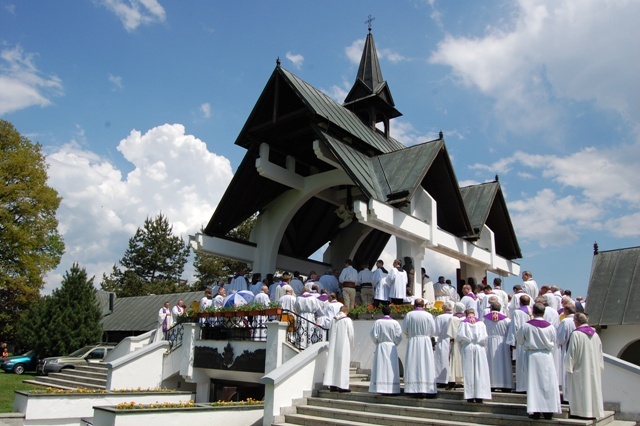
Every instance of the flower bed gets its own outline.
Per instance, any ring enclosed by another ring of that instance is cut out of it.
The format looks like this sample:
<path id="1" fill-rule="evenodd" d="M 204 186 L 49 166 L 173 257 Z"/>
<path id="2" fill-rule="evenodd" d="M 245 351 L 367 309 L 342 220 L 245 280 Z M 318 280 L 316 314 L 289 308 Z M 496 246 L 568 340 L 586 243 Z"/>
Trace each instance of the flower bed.
<path id="1" fill-rule="evenodd" d="M 223 424 L 227 426 L 237 426 L 262 425 L 264 406 L 263 401 L 252 401 L 203 403 L 197 404 L 192 402 L 178 403 L 161 403 L 141 404 L 137 402 L 129 402 L 112 407 L 106 406 L 94 406 L 93 424 L 107 424 L 115 426 L 131 426 L 143 424 L 169 423 L 174 424 L 181 424 L 185 422 L 189 424 Z"/>
<path id="2" fill-rule="evenodd" d="M 371 305 L 356 305 L 349 310 L 349 317 L 355 319 L 364 318 L 371 319 L 382 314 L 381 311 L 381 307 L 377 307 L 377 308 L 370 304 Z M 414 305 L 407 304 L 398 305 L 392 304 L 390 305 L 391 311 L 391 316 L 395 318 L 401 318 L 409 312 L 415 309 Z M 425 310 L 435 316 L 441 314 L 442 310 L 431 307 L 425 307 Z"/>
<path id="3" fill-rule="evenodd" d="M 75 390 L 46 389 L 34 392 L 30 391 L 16 391 L 14 401 L 14 412 L 19 412 L 25 415 L 25 420 L 30 424 L 39 424 L 43 423 L 54 424 L 80 424 L 80 419 L 93 416 L 93 406 L 113 406 L 134 399 L 141 404 L 152 404 L 160 400 L 172 403 L 179 403 L 185 400 L 194 399 L 194 395 L 189 392 L 167 390 L 163 389 L 133 390 L 106 391 L 81 389 Z"/>

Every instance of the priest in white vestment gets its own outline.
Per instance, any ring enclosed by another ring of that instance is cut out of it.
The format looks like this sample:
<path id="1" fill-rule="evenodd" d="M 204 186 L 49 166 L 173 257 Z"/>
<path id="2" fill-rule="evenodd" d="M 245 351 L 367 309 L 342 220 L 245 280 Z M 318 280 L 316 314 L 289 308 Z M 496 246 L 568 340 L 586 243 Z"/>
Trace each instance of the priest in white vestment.
<path id="1" fill-rule="evenodd" d="M 604 370 L 604 365 L 601 340 L 593 328 L 589 326 L 587 316 L 583 313 L 575 313 L 574 320 L 576 328 L 571 334 L 565 355 L 564 366 L 566 373 L 566 391 L 570 405 L 570 415 L 588 418 L 602 418 L 604 413 L 601 377 Z"/>
<path id="2" fill-rule="evenodd" d="M 564 316 L 557 328 L 557 345 L 560 349 L 561 353 L 561 360 L 560 365 L 564 366 L 564 361 L 570 337 L 575 328 L 574 316 L 575 314 L 575 309 L 574 305 L 568 304 L 563 307 Z M 562 389 L 563 396 L 563 401 L 569 401 L 569 397 L 566 391 L 567 383 L 566 384 L 567 376 L 566 371 L 563 367 L 560 382 Z"/>
<path id="3" fill-rule="evenodd" d="M 525 392 L 527 387 L 526 380 L 527 377 L 525 360 L 523 348 L 517 342 L 517 333 L 527 322 L 533 318 L 532 313 L 532 309 L 529 303 L 530 299 L 528 295 L 524 294 L 520 298 L 523 303 L 520 307 L 513 311 L 511 321 L 510 328 L 507 337 L 507 343 L 516 350 L 513 351 L 513 357 L 516 363 L 516 375 L 515 379 L 517 392 Z"/>
<path id="4" fill-rule="evenodd" d="M 296 311 L 301 317 L 297 326 L 298 335 L 297 338 L 298 347 L 303 350 L 309 345 L 316 342 L 312 341 L 318 336 L 315 336 L 317 326 L 315 314 L 322 311 L 322 302 L 316 297 L 310 293 L 309 288 L 305 286 L 303 294 L 297 298 L 294 306 Z"/>
<path id="5" fill-rule="evenodd" d="M 173 323 L 172 311 L 169 302 L 165 302 L 164 306 L 159 310 L 158 315 L 158 324 L 156 332 L 154 337 L 154 341 L 159 341 L 167 338 L 166 334 L 168 330 L 172 327 Z"/>
<path id="6" fill-rule="evenodd" d="M 328 355 L 326 363 L 323 384 L 329 387 L 331 391 L 345 392 L 349 392 L 350 355 L 354 345 L 354 332 L 352 320 L 348 316 L 348 307 L 341 304 L 340 308 L 336 316 L 332 318 L 329 334 L 329 342 Z"/>
<path id="7" fill-rule="evenodd" d="M 386 278 L 389 272 L 384 268 L 384 264 L 382 260 L 378 260 L 376 263 L 376 268 L 373 272 L 373 276 L 372 281 L 374 287 L 373 304 L 376 308 L 381 304 L 389 304 L 389 287 Z"/>
<path id="8" fill-rule="evenodd" d="M 474 294 L 470 285 L 465 284 L 463 287 L 462 292 L 464 296 L 461 298 L 460 302 L 465 306 L 465 310 L 468 309 L 473 309 L 475 313 L 478 309 L 478 297 Z"/>
<path id="9" fill-rule="evenodd" d="M 324 315 L 321 319 L 323 320 L 321 325 L 325 328 L 330 328 L 333 322 L 333 318 L 337 316 L 341 309 L 344 305 L 339 301 L 338 301 L 335 293 L 332 293 L 327 296 L 327 300 L 323 304 L 323 309 Z"/>
<path id="10" fill-rule="evenodd" d="M 449 385 L 446 389 L 453 389 L 455 386 L 463 383 L 463 375 L 462 360 L 460 342 L 457 338 L 457 335 L 461 321 L 465 318 L 464 312 L 465 308 L 461 302 L 457 302 L 454 306 L 454 313 L 449 322 L 447 334 L 452 341 L 453 341 L 450 359 L 449 375 L 448 380 Z"/>
<path id="11" fill-rule="evenodd" d="M 514 388 L 510 346 L 506 342 L 506 338 L 510 327 L 511 321 L 508 317 L 501 312 L 502 308 L 496 297 L 496 301 L 489 304 L 490 312 L 482 317 L 487 330 L 488 338 L 486 351 L 489 365 L 491 388 L 499 388 L 505 391 L 510 391 Z"/>
<path id="12" fill-rule="evenodd" d="M 414 302 L 414 310 L 406 314 L 402 326 L 403 333 L 408 339 L 404 370 L 404 394 L 416 394 L 421 397 L 435 398 L 437 393 L 437 387 L 435 379 L 435 369 L 433 347 L 431 339 L 435 334 L 435 322 L 432 314 L 424 310 L 424 299 L 418 297 Z"/>
<path id="13" fill-rule="evenodd" d="M 246 279 L 244 276 L 244 270 L 240 270 L 231 281 L 229 284 L 228 293 L 230 294 L 234 292 L 237 292 L 241 290 L 248 290 L 249 287 Z"/>
<path id="14" fill-rule="evenodd" d="M 538 297 L 539 293 L 537 282 L 533 278 L 532 273 L 529 271 L 522 272 L 522 277 L 523 281 L 522 286 L 524 292 L 530 296 L 531 301 L 534 301 Z"/>
<path id="15" fill-rule="evenodd" d="M 371 331 L 371 337 L 376 345 L 370 380 L 369 392 L 384 394 L 395 394 L 400 393 L 400 382 L 397 346 L 402 341 L 402 330 L 400 324 L 395 320 L 390 317 L 391 308 L 388 306 L 382 306 L 383 317 L 375 321 Z"/>
<path id="16" fill-rule="evenodd" d="M 476 318 L 474 309 L 465 309 L 466 318 L 460 323 L 456 339 L 460 342 L 463 366 L 464 388 L 464 398 L 469 402 L 481 403 L 486 399 L 491 399 L 491 387 L 488 362 L 487 360 L 486 347 L 488 337 L 484 323 Z"/>
<path id="17" fill-rule="evenodd" d="M 393 267 L 386 278 L 389 286 L 389 299 L 391 303 L 398 305 L 403 304 L 406 296 L 406 290 L 408 282 L 407 272 L 402 269 L 402 263 L 400 259 L 396 259 L 393 263 Z"/>
<path id="18" fill-rule="evenodd" d="M 551 324 L 543 319 L 545 306 L 537 302 L 533 307 L 534 318 L 519 329 L 516 336 L 517 342 L 523 349 L 526 368 L 527 411 L 532 419 L 538 419 L 543 415 L 545 419 L 551 419 L 554 413 L 561 413 L 560 395 L 557 377 L 552 352 L 553 348 L 556 343 L 556 330 Z"/>
<path id="19" fill-rule="evenodd" d="M 267 326 L 268 316 L 264 315 L 257 315 L 252 317 L 252 334 L 253 340 L 260 341 L 266 341 L 267 331 Z M 270 299 L 268 293 L 268 286 L 264 285 L 254 299 L 254 303 L 259 304 L 265 307 L 268 307 L 270 303 Z"/>
<path id="20" fill-rule="evenodd" d="M 447 333 L 449 323 L 453 314 L 451 312 L 453 304 L 449 301 L 448 301 L 443 304 L 443 313 L 439 315 L 435 318 L 436 335 L 437 339 L 434 356 L 435 360 L 435 367 L 436 381 L 437 385 L 444 385 L 448 384 L 450 361 L 450 354 L 451 348 L 450 339 Z"/>

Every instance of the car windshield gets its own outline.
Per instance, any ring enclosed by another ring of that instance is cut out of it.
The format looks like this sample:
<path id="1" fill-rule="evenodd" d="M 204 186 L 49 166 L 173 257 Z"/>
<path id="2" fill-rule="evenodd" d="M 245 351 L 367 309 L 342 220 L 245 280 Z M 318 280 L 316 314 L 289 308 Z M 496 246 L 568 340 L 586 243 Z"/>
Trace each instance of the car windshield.
<path id="1" fill-rule="evenodd" d="M 70 357 L 79 357 L 83 355 L 88 351 L 94 347 L 95 346 L 86 346 L 76 351 L 75 351 L 68 355 Z"/>

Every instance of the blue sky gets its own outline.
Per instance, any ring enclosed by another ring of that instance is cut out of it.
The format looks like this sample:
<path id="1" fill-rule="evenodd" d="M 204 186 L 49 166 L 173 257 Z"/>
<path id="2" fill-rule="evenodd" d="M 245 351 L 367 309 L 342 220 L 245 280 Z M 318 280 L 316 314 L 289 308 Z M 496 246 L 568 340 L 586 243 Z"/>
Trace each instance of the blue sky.
<path id="1" fill-rule="evenodd" d="M 640 245 L 640 193 L 637 166 L 640 162 L 640 34 L 640 1 L 455 1 L 248 1 L 240 2 L 137 0 L 109 0 L 49 2 L 0 0 L 0 117 L 13 123 L 21 134 L 44 145 L 49 165 L 50 184 L 64 197 L 58 215 L 67 250 L 58 269 L 48 275 L 45 294 L 58 285 L 64 271 L 77 261 L 99 280 L 124 253 L 128 240 L 147 217 L 162 211 L 185 239 L 206 224 L 245 152 L 233 143 L 280 57 L 283 66 L 341 103 L 354 81 L 370 14 L 383 75 L 403 116 L 391 122 L 392 135 L 406 145 L 432 140 L 442 130 L 460 185 L 490 181 L 498 173 L 524 256 L 519 262 L 541 284 L 555 284 L 586 296 L 594 240 L 604 250 Z M 454 277 L 454 263 L 428 254 L 424 265 L 430 274 Z M 516 276 L 505 280 L 509 288 L 521 281 Z"/>

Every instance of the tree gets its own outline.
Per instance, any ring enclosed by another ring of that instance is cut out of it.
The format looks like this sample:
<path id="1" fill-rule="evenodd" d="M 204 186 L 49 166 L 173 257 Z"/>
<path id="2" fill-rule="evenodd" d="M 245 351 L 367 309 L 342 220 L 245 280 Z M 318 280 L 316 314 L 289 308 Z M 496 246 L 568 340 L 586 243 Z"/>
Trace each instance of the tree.
<path id="1" fill-rule="evenodd" d="M 85 268 L 80 268 L 78 264 L 74 264 L 64 275 L 60 288 L 54 290 L 51 296 L 42 298 L 40 302 L 34 305 L 24 316 L 20 324 L 17 335 L 19 344 L 23 347 L 35 349 L 40 357 L 58 355 L 65 355 L 86 345 L 98 343 L 101 339 L 102 333 L 102 313 L 97 303 L 96 296 L 96 291 L 93 285 L 94 277 L 88 278 Z"/>
<path id="2" fill-rule="evenodd" d="M 189 248 L 180 237 L 173 235 L 172 228 L 166 217 L 161 213 L 154 219 L 146 219 L 143 228 L 138 228 L 135 234 L 129 241 L 129 246 L 120 262 L 122 269 L 114 265 L 110 275 L 103 274 L 102 289 L 115 292 L 118 297 L 137 296 L 152 294 L 163 294 L 189 290 L 189 286 L 181 278 L 189 253 Z"/>
<path id="3" fill-rule="evenodd" d="M 202 252 L 196 252 L 194 261 L 195 275 L 197 280 L 193 287 L 194 290 L 203 290 L 208 287 L 213 287 L 220 279 L 224 279 L 228 276 L 237 272 L 238 270 L 243 269 L 247 273 L 253 272 L 246 263 Z M 253 216 L 243 222 L 236 228 L 229 232 L 228 237 L 243 241 L 249 241 L 251 232 L 256 224 L 256 216 Z"/>
<path id="4" fill-rule="evenodd" d="M 40 144 L 34 144 L 28 139 L 21 136 L 9 122 L 0 119 L 0 322 L 3 326 L 0 337 L 3 341 L 13 340 L 15 329 L 13 325 L 18 321 L 20 314 L 38 299 L 40 289 L 44 286 L 44 275 L 57 266 L 64 251 L 64 243 L 57 229 L 58 223 L 55 215 L 61 200 L 56 190 L 47 185 L 47 164 Z"/>

